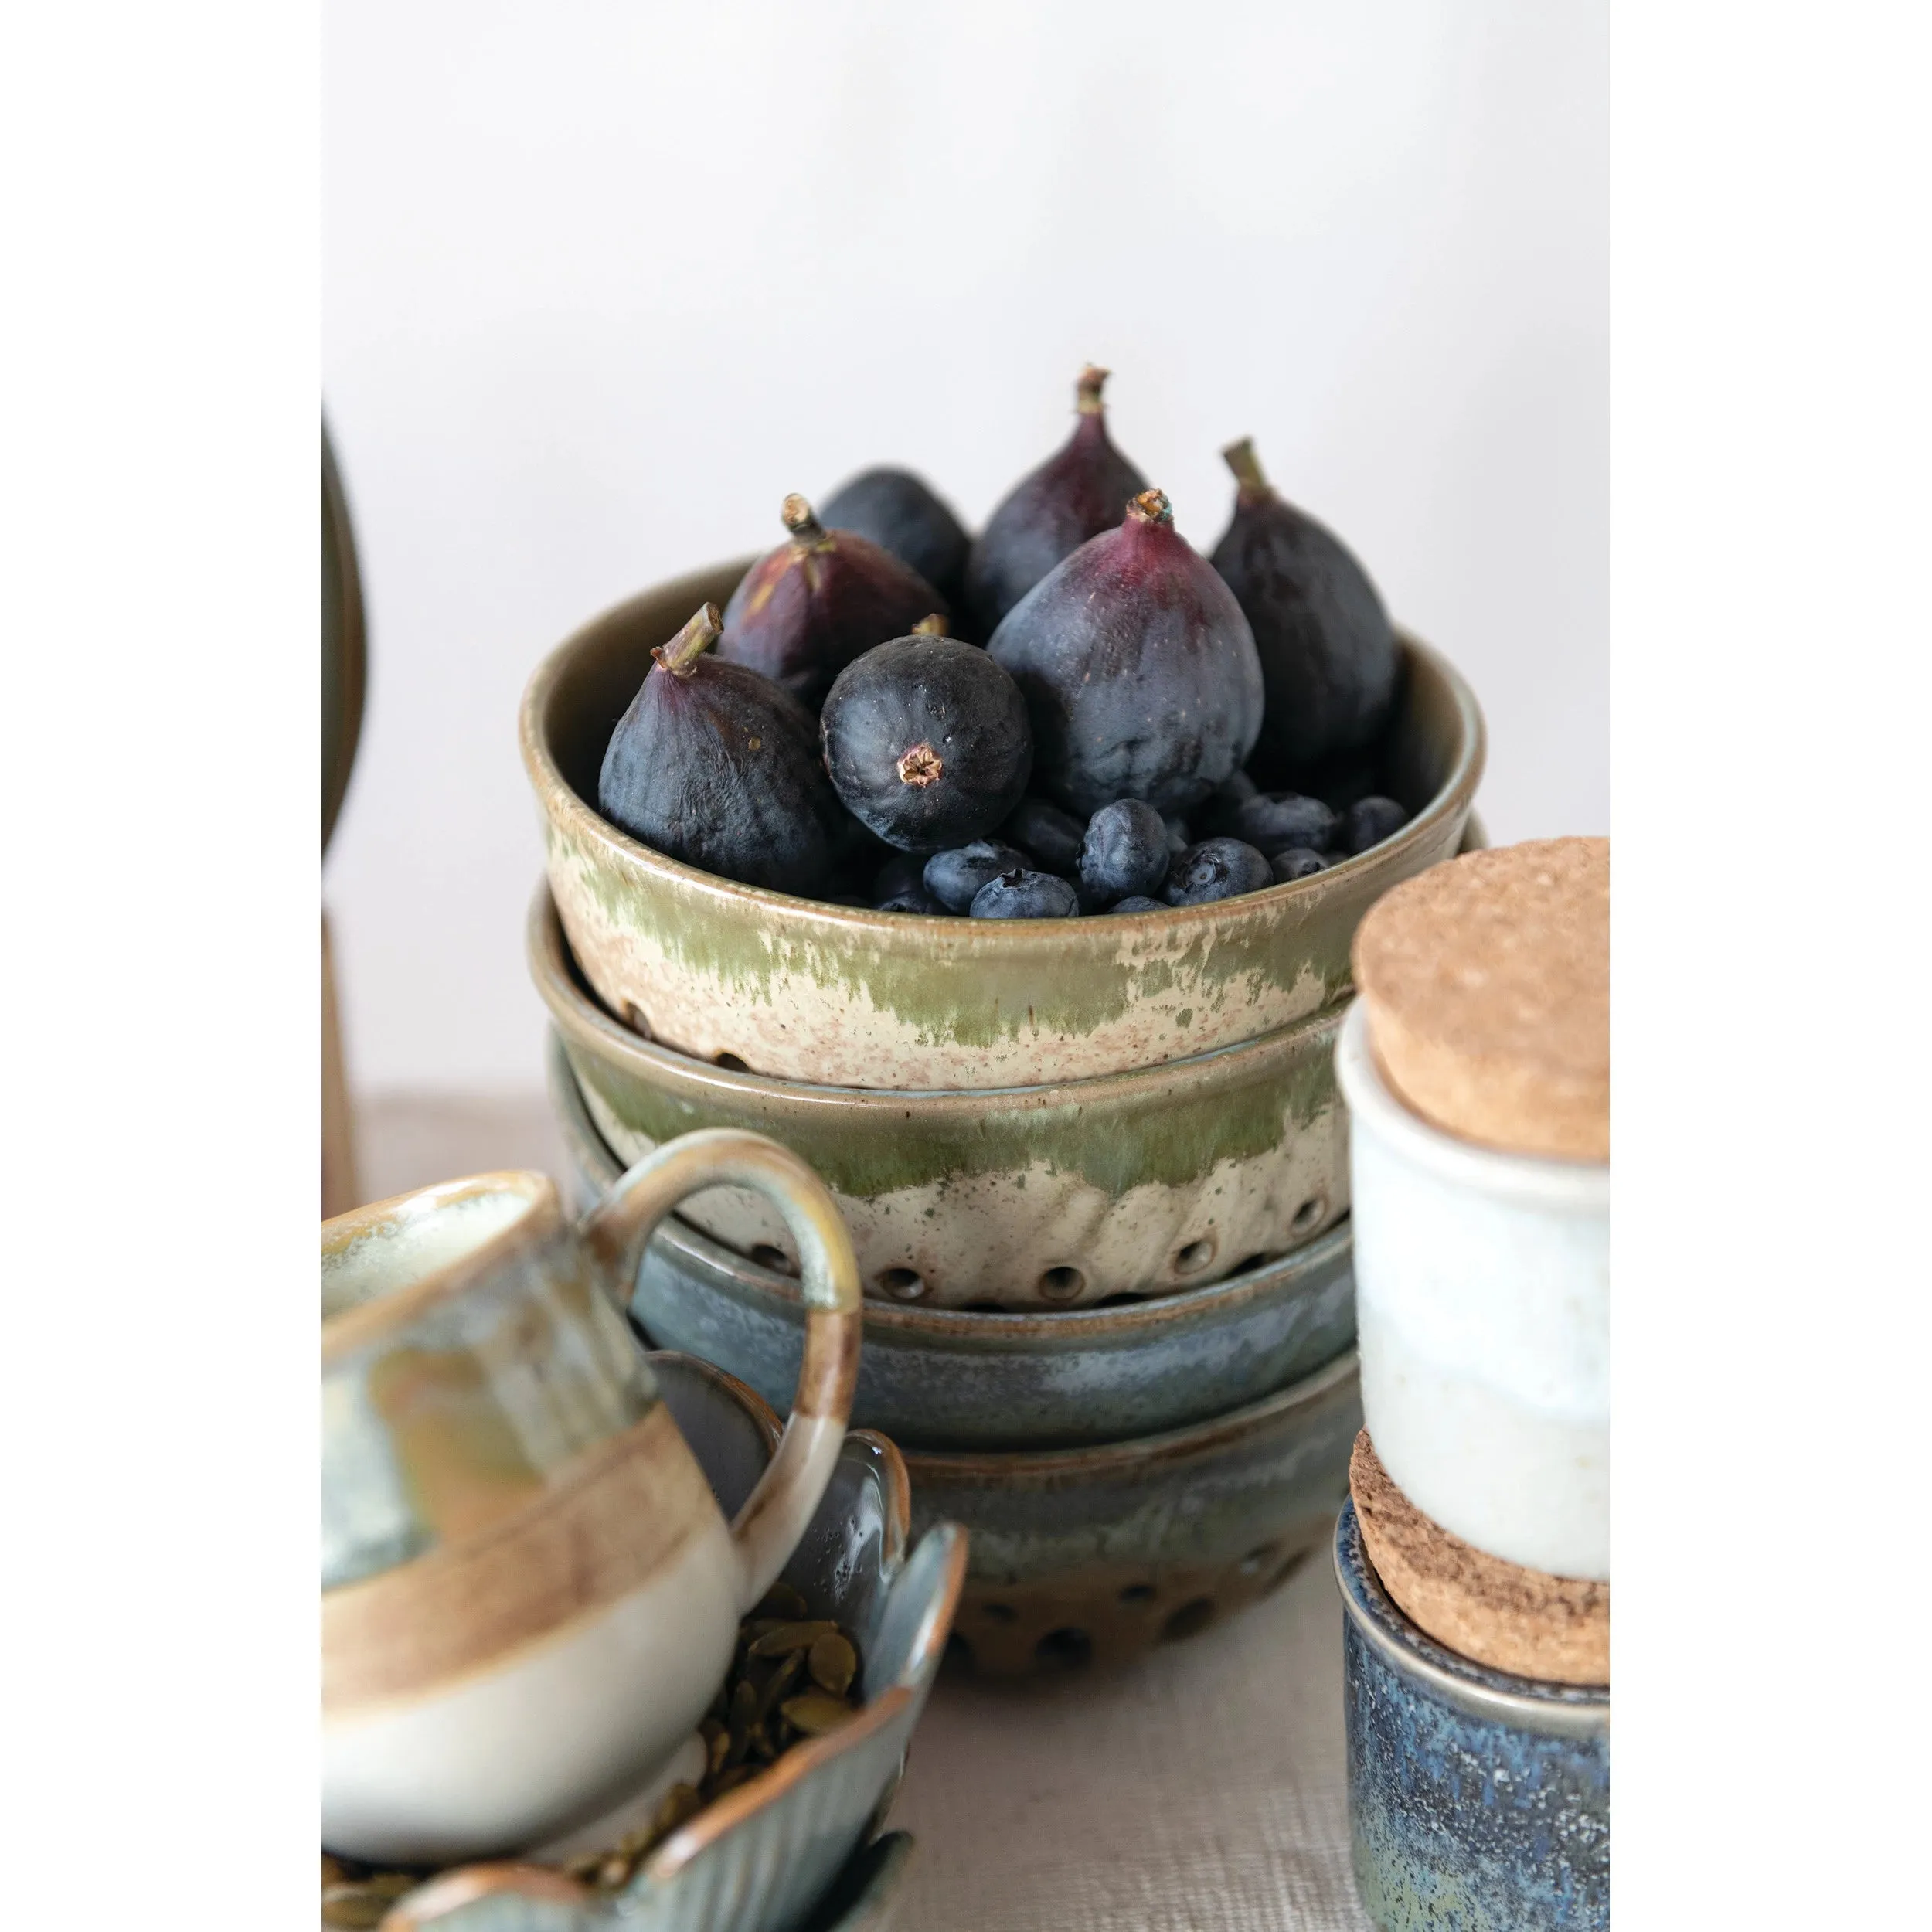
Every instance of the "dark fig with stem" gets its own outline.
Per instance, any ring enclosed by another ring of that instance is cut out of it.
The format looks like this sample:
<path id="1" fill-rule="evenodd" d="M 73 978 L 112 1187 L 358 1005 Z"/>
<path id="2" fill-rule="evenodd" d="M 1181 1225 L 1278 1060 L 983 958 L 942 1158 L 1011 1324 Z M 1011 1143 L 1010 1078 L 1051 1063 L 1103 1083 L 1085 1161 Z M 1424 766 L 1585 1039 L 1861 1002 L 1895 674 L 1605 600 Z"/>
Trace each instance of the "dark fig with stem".
<path id="1" fill-rule="evenodd" d="M 1029 703 L 1039 784 L 1082 818 L 1118 798 L 1140 798 L 1165 815 L 1186 810 L 1225 782 L 1244 764 L 1262 724 L 1263 679 L 1249 624 L 1226 583 L 1174 529 L 1171 504 L 1158 489 L 1134 497 L 1117 527 L 1091 539 L 1056 567 L 1009 614 L 986 648 L 1012 673 Z"/>
<path id="2" fill-rule="evenodd" d="M 716 605 L 706 604 L 668 644 L 652 650 L 653 665 L 611 736 L 597 788 L 600 809 L 616 825 L 659 852 L 726 879 L 802 896 L 815 896 L 828 886 L 835 863 L 843 815 L 818 760 L 815 720 L 794 697 L 753 669 L 715 656 L 722 621 Z"/>
<path id="3" fill-rule="evenodd" d="M 850 479 L 820 506 L 819 519 L 828 529 L 860 535 L 893 555 L 929 583 L 956 619 L 962 612 L 964 571 L 971 540 L 951 509 L 917 475 L 906 469 L 877 466 Z"/>
<path id="4" fill-rule="evenodd" d="M 1115 448 L 1108 436 L 1102 391 L 1110 372 L 1090 365 L 1077 379 L 1076 428 L 1061 449 L 1024 478 L 997 507 L 971 552 L 965 573 L 968 608 L 988 636 L 1033 585 L 1088 539 L 1115 526 L 1127 501 L 1148 487 L 1138 469 Z"/>
<path id="5" fill-rule="evenodd" d="M 1401 665 L 1400 651 L 1381 599 L 1362 565 L 1331 531 L 1281 498 L 1267 482 L 1250 439 L 1242 439 L 1222 452 L 1239 486 L 1232 521 L 1211 555 L 1213 566 L 1232 589 L 1252 628 L 1266 689 L 1265 718 L 1253 761 L 1253 774 L 1264 787 L 1287 783 L 1313 764 L 1366 745 L 1383 731 L 1393 709 Z"/>
<path id="6" fill-rule="evenodd" d="M 944 619 L 935 614 L 923 621 L 914 634 L 875 646 L 840 672 L 825 699 L 820 723 L 825 768 L 845 808 L 882 839 L 906 852 L 934 852 L 961 844 L 994 830 L 1022 794 L 1032 770 L 1032 745 L 1026 705 L 1009 673 L 978 648 L 943 635 Z"/>
<path id="7" fill-rule="evenodd" d="M 794 494 L 786 497 L 781 512 L 790 538 L 752 566 L 725 607 L 719 657 L 761 672 L 815 709 L 841 668 L 875 645 L 907 634 L 923 615 L 944 607 L 943 600 L 921 576 L 863 536 L 825 529 L 804 498 Z"/>

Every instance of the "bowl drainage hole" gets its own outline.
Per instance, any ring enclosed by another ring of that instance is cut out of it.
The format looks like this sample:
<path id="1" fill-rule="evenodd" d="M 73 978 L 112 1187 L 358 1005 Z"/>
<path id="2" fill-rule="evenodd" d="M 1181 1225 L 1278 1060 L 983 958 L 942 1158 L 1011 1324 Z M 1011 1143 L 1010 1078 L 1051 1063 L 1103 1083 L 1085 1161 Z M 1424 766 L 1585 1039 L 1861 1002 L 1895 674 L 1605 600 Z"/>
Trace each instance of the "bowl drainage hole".
<path id="1" fill-rule="evenodd" d="M 747 1072 L 750 1071 L 747 1061 L 735 1054 L 727 1052 L 722 1052 L 714 1056 L 714 1063 L 722 1069 L 738 1072 Z"/>
<path id="2" fill-rule="evenodd" d="M 1083 1667 L 1090 1662 L 1093 1651 L 1092 1638 L 1083 1630 L 1064 1626 L 1045 1634 L 1034 1646 L 1035 1661 L 1045 1670 L 1070 1671 Z"/>
<path id="3" fill-rule="evenodd" d="M 1215 1251 L 1215 1243 L 1212 1238 L 1204 1238 L 1187 1243 L 1174 1254 L 1172 1265 L 1175 1274 L 1184 1275 L 1196 1273 L 1212 1262 Z"/>
<path id="4" fill-rule="evenodd" d="M 1197 1634 L 1208 1626 L 1215 1615 L 1215 1605 L 1209 1597 L 1197 1597 L 1177 1608 L 1167 1617 L 1160 1631 L 1159 1641 L 1164 1643 L 1180 1641 Z"/>
<path id="5" fill-rule="evenodd" d="M 902 1267 L 884 1270 L 877 1278 L 877 1285 L 886 1294 L 896 1300 L 910 1301 L 921 1299 L 927 1293 L 927 1283 L 917 1270 Z"/>
<path id="6" fill-rule="evenodd" d="M 1008 1625 L 1016 1621 L 1017 1613 L 1013 1607 L 1006 1604 L 994 1601 L 981 1605 L 981 1614 L 989 1621 Z"/>
<path id="7" fill-rule="evenodd" d="M 1063 1301 L 1071 1300 L 1080 1294 L 1086 1284 L 1082 1270 L 1070 1266 L 1061 1265 L 1048 1269 L 1039 1277 L 1038 1286 L 1040 1294 L 1051 1300 Z"/>
<path id="8" fill-rule="evenodd" d="M 782 1249 L 768 1243 L 759 1243 L 752 1247 L 750 1258 L 758 1265 L 776 1273 L 795 1277 L 798 1272 L 797 1264 Z"/>
<path id="9" fill-rule="evenodd" d="M 1251 1550 L 1240 1560 L 1237 1571 L 1243 1578 L 1257 1576 L 1279 1553 L 1278 1544 L 1265 1543 Z"/>
<path id="10" fill-rule="evenodd" d="M 1295 1211 L 1291 1223 L 1291 1232 L 1298 1235 L 1305 1234 L 1313 1230 L 1323 1219 L 1326 1212 L 1326 1202 L 1321 1196 L 1316 1196 L 1304 1200 Z"/>
<path id="11" fill-rule="evenodd" d="M 1139 1607 L 1151 1602 L 1156 1594 L 1154 1586 L 1145 1583 L 1136 1583 L 1123 1587 L 1117 1594 L 1117 1600 L 1123 1606 Z"/>

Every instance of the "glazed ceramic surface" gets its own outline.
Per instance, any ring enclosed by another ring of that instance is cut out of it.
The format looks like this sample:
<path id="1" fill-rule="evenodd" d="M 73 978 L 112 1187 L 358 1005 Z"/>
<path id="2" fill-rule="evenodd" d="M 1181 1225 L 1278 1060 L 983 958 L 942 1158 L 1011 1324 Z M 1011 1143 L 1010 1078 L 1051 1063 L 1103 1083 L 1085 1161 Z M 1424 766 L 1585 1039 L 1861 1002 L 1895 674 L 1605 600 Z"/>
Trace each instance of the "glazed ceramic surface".
<path id="1" fill-rule="evenodd" d="M 907 1453 L 915 1524 L 941 1517 L 961 1522 L 971 1535 L 969 1569 L 954 1646 L 986 1675 L 1021 1675 L 1121 1661 L 1159 1643 L 1191 1637 L 1280 1585 L 1310 1552 L 1325 1544 L 1345 1492 L 1349 1454 L 1361 1414 L 1353 1352 L 1269 1398 L 1191 1427 L 1090 1448 L 972 1454 Z"/>
<path id="2" fill-rule="evenodd" d="M 1609 1577 L 1609 1169 L 1515 1155 L 1464 1142 L 1420 1120 L 1391 1094 L 1377 1070 L 1359 1003 L 1342 1026 L 1337 1073 L 1349 1107 L 1359 1323 L 1366 1423 L 1387 1471 L 1420 1510 L 1475 1546 L 1518 1564 L 1567 1577 Z"/>
<path id="3" fill-rule="evenodd" d="M 1335 1561 L 1345 1606 L 1345 1692 L 1352 1856 L 1361 1902 L 1382 1932 L 1594 1932 L 1609 1925 L 1609 1705 L 1607 1692 L 1541 1684 L 1481 1668 L 1433 1643 L 1389 1599 L 1365 1553 L 1352 1504 L 1337 1523 Z"/>
<path id="4" fill-rule="evenodd" d="M 388 1932 L 885 1932 L 912 1842 L 901 1833 L 864 1844 L 891 1802 L 907 1747 L 944 1652 L 965 1567 L 964 1538 L 954 1525 L 936 1525 L 908 1554 L 909 1506 L 905 1468 L 889 1441 L 862 1431 L 847 1437 L 821 1506 L 783 1573 L 817 1615 L 833 1618 L 855 1635 L 862 1658 L 863 1705 L 859 1717 L 831 1735 L 794 1747 L 770 1770 L 713 1804 L 663 1843 L 621 1895 L 600 1897 L 555 1871 L 512 1861 L 441 1873 L 400 1903 Z M 776 1417 L 754 1394 L 705 1364 L 665 1353 L 650 1358 L 662 1390 L 727 1515 L 743 1507 L 779 1435 Z"/>
<path id="5" fill-rule="evenodd" d="M 868 1090 L 778 1081 L 709 1065 L 641 1040 L 603 1011 L 576 976 L 548 893 L 540 891 L 528 927 L 529 962 L 599 1134 L 625 1162 L 693 1127 L 728 1126 L 767 1133 L 807 1158 L 839 1201 L 869 1296 L 946 1308 L 982 1302 L 1032 1308 L 1080 1307 L 1121 1294 L 1157 1294 L 1216 1280 L 1304 1244 L 1342 1217 L 1348 1206 L 1345 1121 L 1332 1073 L 1337 1012 L 1328 1012 L 1258 1039 L 1138 1072 L 1038 1087 L 974 1092 Z M 716 1190 L 689 1203 L 684 1217 L 729 1248 L 796 1264 L 795 1244 L 767 1202 L 743 1190 Z"/>
<path id="6" fill-rule="evenodd" d="M 1355 1334 L 1349 1232 L 1346 1222 L 1290 1256 L 1210 1286 L 1116 1307 L 1024 1314 L 867 1305 L 853 1418 L 911 1448 L 1044 1447 L 1117 1440 L 1202 1420 L 1263 1396 L 1321 1366 L 1350 1345 Z M 795 1382 L 805 1315 L 795 1280 L 740 1257 L 674 1219 L 659 1230 L 640 1266 L 631 1310 L 655 1341 L 717 1363 L 781 1404 Z M 621 1165 L 597 1134 L 558 1043 L 552 1042 L 550 1089 L 580 1205 L 592 1204 L 618 1177 Z"/>
<path id="7" fill-rule="evenodd" d="M 852 1253 L 828 1196 L 794 1155 L 750 1134 L 693 1134 L 631 1170 L 577 1226 L 564 1220 L 552 1184 L 541 1175 L 501 1173 L 444 1185 L 339 1217 L 323 1226 L 323 1832 L 331 1849 L 369 1861 L 427 1862 L 534 1841 L 663 1764 L 688 1736 L 729 1662 L 736 1620 L 766 1590 L 813 1515 L 839 1452 L 854 1379 L 859 1296 Z M 650 1232 L 687 1193 L 719 1179 L 756 1186 L 782 1203 L 804 1250 L 813 1324 L 790 1426 L 768 1475 L 728 1528 L 619 1311 Z"/>
<path id="8" fill-rule="evenodd" d="M 730 1060 L 765 1075 L 839 1087 L 973 1089 L 1045 1084 L 1145 1067 L 1280 1031 L 1330 1007 L 1348 985 L 1352 934 L 1367 907 L 1391 886 L 1456 852 L 1483 763 L 1482 721 L 1471 692 L 1444 659 L 1410 638 L 1389 783 L 1417 816 L 1374 851 L 1301 882 L 1240 899 L 1141 915 L 1046 922 L 932 919 L 836 906 L 738 885 L 679 864 L 626 837 L 594 810 L 597 774 L 609 735 L 662 645 L 705 600 L 725 600 L 750 559 L 693 573 L 616 607 L 559 647 L 533 675 L 522 708 L 522 750 L 543 817 L 549 877 L 573 952 L 604 1005 L 638 1031 L 699 1060 Z"/>

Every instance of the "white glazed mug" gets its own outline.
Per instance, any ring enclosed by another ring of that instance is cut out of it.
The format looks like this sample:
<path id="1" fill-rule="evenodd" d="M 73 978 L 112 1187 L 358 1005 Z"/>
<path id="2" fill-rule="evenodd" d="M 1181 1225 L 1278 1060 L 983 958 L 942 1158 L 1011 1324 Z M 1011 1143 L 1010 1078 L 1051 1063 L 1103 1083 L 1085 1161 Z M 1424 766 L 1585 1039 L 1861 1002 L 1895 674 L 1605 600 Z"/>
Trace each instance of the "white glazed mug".
<path id="1" fill-rule="evenodd" d="M 760 1134 L 713 1130 L 675 1140 L 637 1165 L 574 1226 L 543 1175 L 502 1172 L 441 1185 L 323 1223 L 323 1844 L 372 1862 L 437 1863 L 526 1847 L 596 1813 L 666 1765 L 691 1733 L 726 1672 L 739 1620 L 770 1587 L 813 1516 L 842 1443 L 857 1372 L 861 1294 L 853 1251 L 832 1196 L 801 1159 Z M 688 1194 L 719 1184 L 752 1188 L 777 1205 L 798 1245 L 810 1321 L 794 1407 L 777 1452 L 735 1522 L 727 1526 L 621 1311 L 649 1233 Z"/>
<path id="2" fill-rule="evenodd" d="M 1461 1140 L 1419 1117 L 1392 1092 L 1374 1060 L 1364 1005 L 1358 999 L 1345 1019 L 1337 1046 L 1337 1078 L 1349 1111 L 1354 1258 L 1364 1422 L 1384 1468 L 1417 1509 L 1471 1545 L 1513 1563 L 1570 1578 L 1609 1578 L 1609 1166 L 1515 1155 Z"/>

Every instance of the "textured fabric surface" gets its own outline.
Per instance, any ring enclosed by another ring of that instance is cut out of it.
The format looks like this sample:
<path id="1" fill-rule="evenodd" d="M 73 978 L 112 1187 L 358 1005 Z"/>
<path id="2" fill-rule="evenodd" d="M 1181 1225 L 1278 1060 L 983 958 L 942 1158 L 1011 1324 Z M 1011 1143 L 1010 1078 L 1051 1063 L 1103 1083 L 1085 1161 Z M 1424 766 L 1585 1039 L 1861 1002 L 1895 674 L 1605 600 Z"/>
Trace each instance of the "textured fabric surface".
<path id="1" fill-rule="evenodd" d="M 1342 1691 L 1342 1612 L 1326 1550 L 1318 1550 L 1276 1595 L 1223 1624 L 1107 1676 L 1071 1677 L 1024 1689 L 943 1678 L 919 1728 L 891 1822 L 918 1841 L 896 1932 L 1369 1932 L 1349 1870 Z M 562 1176 L 565 1165 L 540 1094 L 471 1100 L 396 1095 L 362 1101 L 357 1111 L 357 1158 L 365 1194 L 372 1199 L 473 1172 L 529 1165 Z"/>

